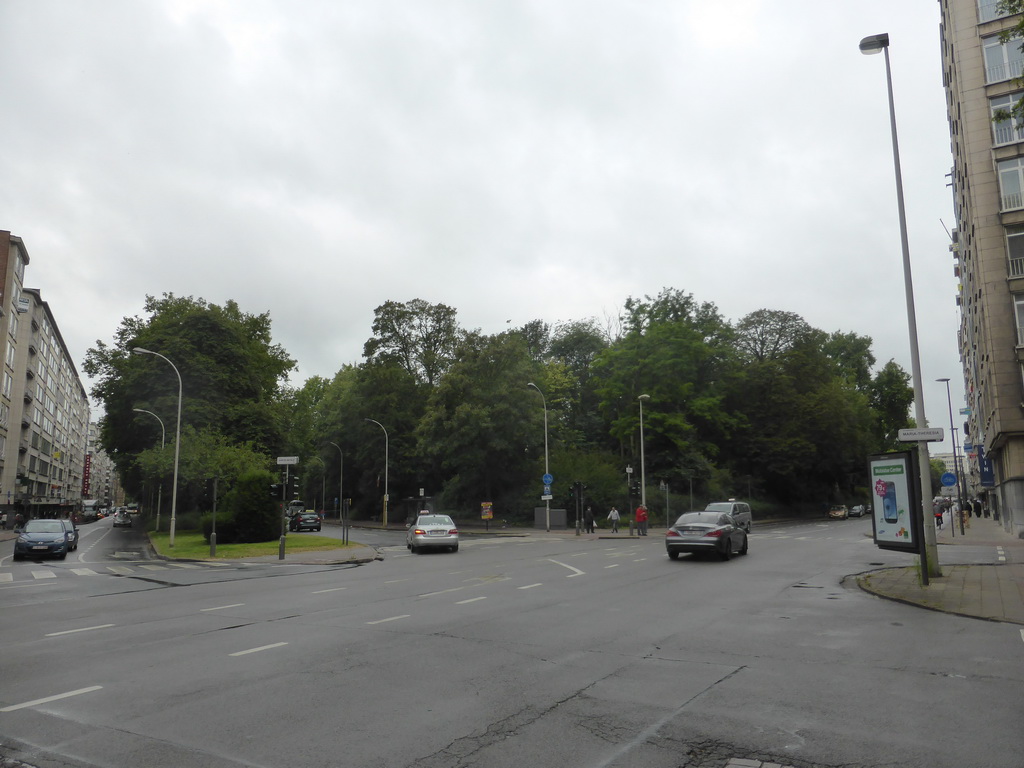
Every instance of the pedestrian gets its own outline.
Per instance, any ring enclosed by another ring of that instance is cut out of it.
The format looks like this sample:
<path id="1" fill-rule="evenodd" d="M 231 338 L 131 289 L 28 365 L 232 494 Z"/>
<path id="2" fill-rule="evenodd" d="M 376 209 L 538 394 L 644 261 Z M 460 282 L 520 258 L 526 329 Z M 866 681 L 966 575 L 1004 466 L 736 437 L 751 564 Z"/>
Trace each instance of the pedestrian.
<path id="1" fill-rule="evenodd" d="M 586 533 L 595 533 L 595 521 L 593 512 L 591 507 L 587 506 L 584 513 L 584 527 Z"/>
<path id="2" fill-rule="evenodd" d="M 972 507 L 974 514 L 974 516 L 980 518 L 982 515 L 982 505 L 979 499 L 974 499 L 972 502 Z"/>
<path id="3" fill-rule="evenodd" d="M 24 515 L 20 512 L 15 515 L 15 531 L 21 531 L 24 523 Z"/>
<path id="4" fill-rule="evenodd" d="M 642 504 L 636 509 L 636 519 L 638 534 L 640 536 L 647 536 L 648 511 L 646 507 Z"/>
<path id="5" fill-rule="evenodd" d="M 982 507 L 983 516 L 986 518 L 990 518 L 991 517 L 989 506 L 983 502 L 979 498 L 979 503 Z"/>
<path id="6" fill-rule="evenodd" d="M 5 510 L 4 512 L 0 513 L 0 530 L 6 530 L 8 521 L 8 514 Z"/>
<path id="7" fill-rule="evenodd" d="M 607 517 L 611 524 L 611 529 L 612 533 L 618 533 L 618 530 L 620 518 L 620 514 L 615 506 L 612 506 Z"/>

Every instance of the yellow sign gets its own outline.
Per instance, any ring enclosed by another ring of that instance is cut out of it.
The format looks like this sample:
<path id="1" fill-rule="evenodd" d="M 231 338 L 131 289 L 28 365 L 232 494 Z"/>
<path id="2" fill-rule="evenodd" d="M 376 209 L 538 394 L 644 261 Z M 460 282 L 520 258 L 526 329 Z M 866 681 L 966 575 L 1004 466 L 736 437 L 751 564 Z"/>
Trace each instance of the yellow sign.
<path id="1" fill-rule="evenodd" d="M 493 507 L 492 502 L 481 502 L 481 519 L 485 520 L 489 520 L 493 519 Z"/>

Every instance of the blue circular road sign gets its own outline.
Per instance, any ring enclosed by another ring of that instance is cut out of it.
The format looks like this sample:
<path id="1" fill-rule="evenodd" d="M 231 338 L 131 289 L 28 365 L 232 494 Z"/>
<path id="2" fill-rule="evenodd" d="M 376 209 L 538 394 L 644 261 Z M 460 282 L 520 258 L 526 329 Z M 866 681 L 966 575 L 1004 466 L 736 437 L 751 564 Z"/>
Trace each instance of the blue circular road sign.
<path id="1" fill-rule="evenodd" d="M 550 474 L 544 474 L 542 478 L 542 483 L 547 486 L 551 485 L 553 482 L 553 476 Z"/>
<path id="2" fill-rule="evenodd" d="M 950 472 L 946 472 L 941 476 L 940 480 L 942 485 L 946 487 L 951 487 L 956 485 L 957 479 L 956 475 Z"/>

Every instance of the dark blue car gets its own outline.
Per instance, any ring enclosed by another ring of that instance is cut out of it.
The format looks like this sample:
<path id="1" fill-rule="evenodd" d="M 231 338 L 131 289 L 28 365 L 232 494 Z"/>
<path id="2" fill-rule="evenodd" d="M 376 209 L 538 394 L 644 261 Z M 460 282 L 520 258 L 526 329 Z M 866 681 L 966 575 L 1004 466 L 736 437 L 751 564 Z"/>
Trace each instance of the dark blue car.
<path id="1" fill-rule="evenodd" d="M 68 534 L 61 520 L 49 519 L 34 519 L 28 521 L 15 542 L 13 558 L 18 560 L 28 557 L 52 556 L 61 559 L 65 559 L 69 549 L 69 543 Z"/>

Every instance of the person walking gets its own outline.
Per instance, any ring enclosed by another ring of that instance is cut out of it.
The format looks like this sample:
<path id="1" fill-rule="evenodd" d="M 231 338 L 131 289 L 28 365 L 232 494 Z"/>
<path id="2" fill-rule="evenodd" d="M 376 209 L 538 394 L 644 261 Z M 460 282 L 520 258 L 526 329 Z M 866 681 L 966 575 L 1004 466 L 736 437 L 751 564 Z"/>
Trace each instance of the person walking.
<path id="1" fill-rule="evenodd" d="M 591 507 L 587 506 L 584 513 L 584 528 L 586 533 L 595 533 L 595 521 L 594 514 Z"/>
<path id="2" fill-rule="evenodd" d="M 647 536 L 648 511 L 646 507 L 642 504 L 636 509 L 636 519 L 638 534 L 640 536 Z"/>
<path id="3" fill-rule="evenodd" d="M 610 521 L 612 533 L 618 533 L 619 522 L 620 520 L 620 514 L 616 507 L 612 506 L 606 518 Z"/>
<path id="4" fill-rule="evenodd" d="M 20 532 L 23 526 L 25 518 L 23 514 L 19 512 L 15 517 L 15 531 Z"/>
<path id="5" fill-rule="evenodd" d="M 0 530 L 6 530 L 8 522 L 8 514 L 5 510 L 4 512 L 0 513 Z"/>

